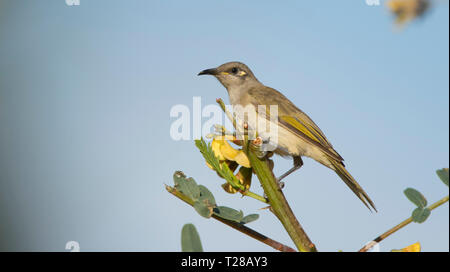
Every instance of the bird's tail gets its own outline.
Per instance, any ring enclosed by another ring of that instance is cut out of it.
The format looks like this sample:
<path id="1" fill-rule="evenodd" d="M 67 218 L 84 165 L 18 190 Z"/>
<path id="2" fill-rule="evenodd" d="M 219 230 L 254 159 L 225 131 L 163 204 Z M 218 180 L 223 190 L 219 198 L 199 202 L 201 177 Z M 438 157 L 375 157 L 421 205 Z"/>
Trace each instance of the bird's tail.
<path id="1" fill-rule="evenodd" d="M 377 210 L 373 202 L 362 188 L 345 168 L 345 167 L 342 163 L 337 161 L 332 158 L 330 158 L 330 162 L 334 167 L 336 172 L 339 176 L 353 192 L 364 204 L 370 211 L 372 207 L 377 213 Z"/>

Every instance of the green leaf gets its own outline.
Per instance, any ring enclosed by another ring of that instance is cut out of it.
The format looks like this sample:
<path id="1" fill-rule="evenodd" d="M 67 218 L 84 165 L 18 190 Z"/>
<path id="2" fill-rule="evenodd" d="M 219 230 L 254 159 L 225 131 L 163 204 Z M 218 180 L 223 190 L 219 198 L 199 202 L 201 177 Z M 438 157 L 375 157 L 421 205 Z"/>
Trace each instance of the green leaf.
<path id="1" fill-rule="evenodd" d="M 206 143 L 202 137 L 200 140 L 195 140 L 195 144 L 203 156 L 206 162 L 212 166 L 216 171 L 220 171 L 220 163 L 219 161 L 212 150 L 211 145 Z"/>
<path id="2" fill-rule="evenodd" d="M 203 202 L 198 200 L 196 201 L 195 201 L 193 206 L 196 211 L 202 216 L 206 218 L 210 218 L 213 212 L 212 211 L 212 207 L 209 206 Z"/>
<path id="3" fill-rule="evenodd" d="M 185 224 L 182 229 L 181 236 L 181 243 L 182 251 L 185 252 L 203 252 L 203 250 L 200 238 L 198 233 L 194 225 L 192 224 Z"/>
<path id="4" fill-rule="evenodd" d="M 427 205 L 427 201 L 425 197 L 418 191 L 412 188 L 406 188 L 408 189 L 404 190 L 404 193 L 409 200 L 414 203 L 417 207 L 421 208 L 425 208 Z"/>
<path id="5" fill-rule="evenodd" d="M 223 206 L 219 206 L 215 208 L 214 209 L 214 213 L 218 216 L 225 219 L 237 222 L 241 222 L 243 218 L 243 213 L 242 211 L 238 211 L 232 208 L 227 207 Z"/>
<path id="6" fill-rule="evenodd" d="M 199 198 L 200 196 L 200 191 L 199 187 L 195 181 L 191 176 L 190 178 L 186 179 L 185 186 L 186 184 L 186 189 L 185 187 L 186 193 L 184 194 L 186 194 L 192 198 L 194 200 Z"/>
<path id="7" fill-rule="evenodd" d="M 439 177 L 444 183 L 445 184 L 448 186 L 449 186 L 449 168 L 442 168 L 444 169 L 440 169 L 436 171 L 436 172 Z"/>
<path id="8" fill-rule="evenodd" d="M 413 211 L 412 216 L 413 221 L 417 223 L 422 223 L 430 216 L 431 212 L 432 211 L 427 208 L 419 208 L 421 207 L 417 208 Z"/>
<path id="9" fill-rule="evenodd" d="M 200 196 L 200 190 L 197 184 L 193 178 L 186 178 L 186 177 L 183 172 L 177 170 L 174 174 L 174 179 L 175 187 L 181 192 L 187 196 L 194 200 L 198 199 Z"/>
<path id="10" fill-rule="evenodd" d="M 203 185 L 199 185 L 200 195 L 199 200 L 210 205 L 211 206 L 216 206 L 216 202 L 214 197 L 212 193 L 204 186 Z"/>
<path id="11" fill-rule="evenodd" d="M 195 140 L 195 144 L 200 151 L 204 158 L 207 163 L 222 177 L 230 183 L 233 188 L 240 190 L 245 190 L 244 186 L 238 182 L 239 181 L 231 170 L 225 162 L 220 162 L 218 158 L 215 155 L 211 147 L 211 144 L 205 142 L 203 138 L 199 140 Z"/>
<path id="12" fill-rule="evenodd" d="M 259 217 L 259 215 L 257 214 L 252 214 L 245 216 L 241 221 L 240 223 L 245 224 L 252 222 L 258 219 Z"/>
<path id="13" fill-rule="evenodd" d="M 176 171 L 173 176 L 175 186 L 179 186 L 180 182 L 183 182 L 186 177 L 184 173 L 181 171 Z"/>

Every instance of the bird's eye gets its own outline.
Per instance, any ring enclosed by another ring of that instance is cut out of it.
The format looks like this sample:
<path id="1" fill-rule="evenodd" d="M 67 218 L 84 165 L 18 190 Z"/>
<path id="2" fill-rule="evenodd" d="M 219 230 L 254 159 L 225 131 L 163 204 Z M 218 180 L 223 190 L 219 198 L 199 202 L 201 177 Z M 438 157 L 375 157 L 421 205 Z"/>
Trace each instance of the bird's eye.
<path id="1" fill-rule="evenodd" d="M 231 71 L 234 75 L 235 74 L 238 72 L 238 68 L 234 67 L 231 69 Z"/>

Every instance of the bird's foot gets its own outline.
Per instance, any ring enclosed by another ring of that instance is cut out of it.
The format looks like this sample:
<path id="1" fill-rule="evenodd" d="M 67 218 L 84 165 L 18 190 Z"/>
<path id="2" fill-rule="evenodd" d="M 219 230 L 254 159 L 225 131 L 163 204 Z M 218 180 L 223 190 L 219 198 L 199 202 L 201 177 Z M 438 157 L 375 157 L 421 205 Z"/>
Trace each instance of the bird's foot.
<path id="1" fill-rule="evenodd" d="M 261 149 L 261 148 L 263 144 L 264 143 L 262 138 L 260 137 L 256 137 L 255 139 L 250 142 L 251 147 L 255 152 L 256 156 L 260 159 L 263 159 L 267 154 L 267 152 L 262 150 Z"/>
<path id="2" fill-rule="evenodd" d="M 300 169 L 303 164 L 303 162 L 301 159 L 301 157 L 297 156 L 299 157 L 294 157 L 294 166 L 285 173 L 283 174 L 278 178 L 277 177 L 277 182 L 280 187 L 280 189 L 283 189 L 284 185 L 284 184 L 285 183 L 280 181 L 285 178 L 292 173 L 297 170 Z"/>
<path id="3" fill-rule="evenodd" d="M 281 191 L 284 187 L 285 185 L 285 183 L 278 179 L 276 179 L 278 185 Z"/>

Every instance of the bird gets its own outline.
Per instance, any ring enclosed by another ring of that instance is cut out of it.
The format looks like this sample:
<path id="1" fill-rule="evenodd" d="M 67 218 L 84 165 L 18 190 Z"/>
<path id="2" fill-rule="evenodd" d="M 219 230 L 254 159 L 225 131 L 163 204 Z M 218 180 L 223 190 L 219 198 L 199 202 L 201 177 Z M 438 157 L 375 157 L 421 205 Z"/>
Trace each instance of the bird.
<path id="1" fill-rule="evenodd" d="M 210 75 L 215 77 L 226 89 L 228 93 L 230 102 L 233 108 L 240 106 L 243 108 L 250 106 L 254 108 L 255 113 L 259 116 L 263 116 L 264 121 L 268 121 L 275 125 L 277 135 L 269 134 L 269 142 L 271 136 L 277 140 L 272 143 L 274 153 L 283 157 L 291 157 L 293 160 L 293 167 L 283 174 L 277 180 L 279 183 L 289 175 L 303 166 L 303 162 L 302 157 L 308 157 L 336 172 L 337 174 L 351 190 L 363 203 L 369 209 L 377 210 L 373 202 L 367 194 L 345 167 L 344 160 L 339 153 L 335 150 L 330 142 L 322 131 L 311 118 L 280 92 L 261 83 L 255 76 L 248 66 L 241 62 L 234 61 L 228 62 L 217 67 L 201 71 L 198 75 Z M 264 126 L 255 121 L 249 120 L 248 126 L 253 128 L 262 130 Z M 267 109 L 271 106 L 277 106 L 277 115 L 271 115 Z M 259 106 L 265 106 L 265 110 Z"/>

